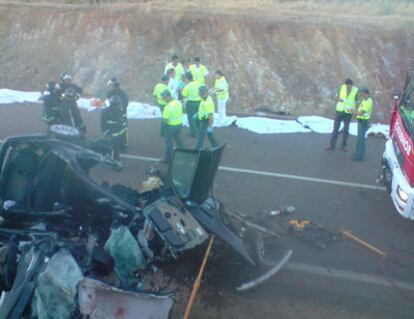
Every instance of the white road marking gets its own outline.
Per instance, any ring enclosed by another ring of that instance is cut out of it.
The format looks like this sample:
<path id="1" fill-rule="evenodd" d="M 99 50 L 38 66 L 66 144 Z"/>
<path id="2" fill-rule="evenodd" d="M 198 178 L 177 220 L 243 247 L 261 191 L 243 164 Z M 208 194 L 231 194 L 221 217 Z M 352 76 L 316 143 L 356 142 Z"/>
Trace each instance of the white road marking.
<path id="1" fill-rule="evenodd" d="M 350 187 L 368 189 L 374 190 L 385 191 L 385 187 L 378 186 L 374 185 L 364 184 L 349 182 L 333 180 L 295 175 L 279 173 L 246 169 L 223 166 L 220 166 L 219 169 L 225 171 L 241 173 L 263 176 L 265 176 L 281 178 L 311 182 L 329 184 Z M 124 154 L 120 157 L 131 159 L 146 161 L 155 162 L 161 160 L 153 157 L 149 157 L 134 155 Z"/>
<path id="2" fill-rule="evenodd" d="M 386 287 L 392 287 L 391 283 L 384 277 L 363 273 L 356 272 L 345 270 L 333 268 L 329 268 L 318 266 L 301 263 L 288 263 L 285 267 L 285 269 L 320 276 L 353 281 L 362 283 Z M 394 280 L 394 283 L 401 289 L 408 291 L 414 292 L 414 282 L 408 282 L 404 281 Z"/>

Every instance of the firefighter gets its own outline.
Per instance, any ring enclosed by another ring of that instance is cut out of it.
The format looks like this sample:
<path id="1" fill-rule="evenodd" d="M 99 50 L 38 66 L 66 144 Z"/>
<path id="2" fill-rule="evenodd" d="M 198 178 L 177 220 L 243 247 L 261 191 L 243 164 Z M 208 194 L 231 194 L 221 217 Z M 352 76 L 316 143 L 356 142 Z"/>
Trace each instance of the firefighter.
<path id="1" fill-rule="evenodd" d="M 120 97 L 122 101 L 122 105 L 123 125 L 125 130 L 125 134 L 122 135 L 123 140 L 122 145 L 122 151 L 126 150 L 128 146 L 128 125 L 127 110 L 129 102 L 129 100 L 128 96 L 120 87 L 120 83 L 117 79 L 117 78 L 114 77 L 109 80 L 107 84 L 109 90 L 107 94 L 107 99 L 109 99 L 113 96 L 116 95 Z"/>
<path id="2" fill-rule="evenodd" d="M 161 114 L 162 116 L 163 110 L 164 108 L 167 103 L 165 101 L 162 97 L 162 93 L 166 90 L 168 90 L 169 77 L 167 75 L 163 75 L 161 79 L 161 82 L 156 84 L 153 91 L 153 95 L 155 99 L 157 104 L 160 108 Z M 161 115 L 161 117 L 160 136 L 164 136 L 164 131 L 163 133 L 164 127 L 164 123 Z"/>
<path id="3" fill-rule="evenodd" d="M 358 91 L 357 87 L 353 86 L 353 82 L 351 79 L 347 79 L 344 84 L 341 85 L 338 91 L 338 98 L 336 106 L 336 111 L 334 123 L 334 127 L 332 132 L 330 141 L 329 146 L 325 149 L 330 150 L 334 150 L 335 148 L 340 126 L 342 121 L 344 123 L 343 134 L 343 139 L 341 149 L 346 152 L 348 151 L 347 144 L 349 133 L 349 127 L 352 117 L 352 115 L 355 109 L 357 95 Z"/>
<path id="4" fill-rule="evenodd" d="M 52 125 L 61 123 L 61 119 L 60 100 L 58 93 L 59 87 L 55 81 L 49 81 L 46 86 L 46 90 L 43 93 L 43 109 L 42 118 L 49 128 Z"/>
<path id="5" fill-rule="evenodd" d="M 358 128 L 357 139 L 356 150 L 352 158 L 353 160 L 360 161 L 364 160 L 366 145 L 366 133 L 369 127 L 369 121 L 371 117 L 372 113 L 373 105 L 373 101 L 369 94 L 369 90 L 366 88 L 360 88 L 359 93 L 360 101 L 358 109 L 354 112 L 356 116 L 358 123 Z"/>
<path id="6" fill-rule="evenodd" d="M 117 95 L 113 95 L 109 100 L 109 106 L 102 109 L 101 114 L 101 130 L 105 137 L 108 141 L 111 147 L 112 151 L 112 157 L 116 160 L 120 161 L 120 155 L 123 145 L 124 140 L 124 136 L 126 133 L 126 128 L 124 127 L 123 116 L 123 102 L 121 97 Z"/>
<path id="7" fill-rule="evenodd" d="M 59 85 L 60 88 L 59 93 L 62 99 L 65 92 L 69 87 L 71 88 L 75 91 L 77 100 L 83 93 L 83 89 L 79 86 L 75 84 L 72 82 L 72 78 L 69 74 L 65 73 L 63 73 L 60 78 L 61 81 Z"/>
<path id="8" fill-rule="evenodd" d="M 205 65 L 201 64 L 200 59 L 199 57 L 195 57 L 193 61 L 194 63 L 189 66 L 189 71 L 190 71 L 192 75 L 194 80 L 199 82 L 200 85 L 204 85 L 205 83 L 205 78 L 208 76 L 209 72 Z"/>
<path id="9" fill-rule="evenodd" d="M 167 103 L 163 111 L 162 117 L 164 121 L 165 126 L 164 130 L 166 149 L 164 158 L 161 162 L 165 163 L 169 163 L 172 159 L 173 151 L 174 147 L 173 140 L 175 140 L 176 144 L 179 148 L 184 148 L 184 145 L 181 139 L 181 130 L 183 123 L 183 108 L 182 103 L 178 100 L 174 100 L 170 91 L 167 89 L 162 93 L 162 97 Z"/>
<path id="10" fill-rule="evenodd" d="M 196 148 L 202 150 L 203 146 L 206 133 L 212 147 L 217 147 L 219 144 L 215 138 L 213 131 L 214 114 L 215 110 L 215 105 L 212 97 L 208 94 L 208 90 L 206 86 L 201 86 L 199 89 L 199 93 L 201 100 L 198 112 L 198 134 Z"/>
<path id="11" fill-rule="evenodd" d="M 80 111 L 77 105 L 77 94 L 75 90 L 71 87 L 70 87 L 65 90 L 63 97 L 63 101 L 61 103 L 61 116 L 62 116 L 61 120 L 62 124 L 74 127 L 78 129 L 82 134 L 86 134 L 86 127 L 82 119 Z"/>
<path id="12" fill-rule="evenodd" d="M 186 85 L 183 89 L 181 93 L 186 102 L 186 110 L 190 131 L 190 137 L 196 137 L 197 130 L 196 125 L 196 121 L 195 117 L 198 110 L 201 99 L 199 95 L 199 89 L 200 85 L 199 82 L 193 79 L 193 75 L 189 72 L 185 74 L 186 76 Z"/>

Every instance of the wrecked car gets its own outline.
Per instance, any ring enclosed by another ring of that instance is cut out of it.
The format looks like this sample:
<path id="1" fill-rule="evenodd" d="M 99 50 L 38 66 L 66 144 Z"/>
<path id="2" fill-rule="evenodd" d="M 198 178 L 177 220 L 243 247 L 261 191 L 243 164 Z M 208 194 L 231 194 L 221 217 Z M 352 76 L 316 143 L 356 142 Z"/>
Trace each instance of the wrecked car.
<path id="1" fill-rule="evenodd" d="M 92 281 L 85 281 L 85 275 L 106 276 L 114 271 L 120 288 L 135 290 L 139 283 L 139 272 L 152 264 L 170 263 L 188 255 L 194 254 L 205 246 L 210 235 L 214 235 L 228 248 L 239 256 L 246 264 L 260 269 L 260 276 L 239 286 L 241 291 L 266 280 L 280 269 L 289 259 L 291 252 L 284 252 L 279 259 L 269 263 L 265 258 L 266 248 L 258 235 L 253 243 L 246 241 L 223 213 L 224 208 L 221 202 L 212 196 L 211 189 L 225 146 L 202 150 L 176 150 L 167 171 L 155 168 L 149 171 L 150 177 L 141 191 L 105 179 L 100 166 L 116 167 L 120 164 L 104 155 L 70 141 L 39 134 L 7 138 L 0 148 L 0 236 L 4 248 L 0 256 L 3 295 L 0 299 L 0 318 L 18 317 L 27 312 L 33 295 L 32 308 L 44 313 L 48 306 L 41 303 L 41 279 L 49 260 L 56 259 L 56 254 L 69 251 L 73 257 L 73 263 L 79 265 L 77 280 L 81 291 L 93 286 L 100 291 L 121 292 Z M 169 294 L 157 296 L 156 301 L 164 304 L 163 313 L 153 318 L 163 318 L 172 304 Z M 94 310 L 80 304 L 73 311 L 73 293 L 68 304 L 69 313 L 88 308 L 82 314 L 91 314 Z M 136 291 L 126 295 L 128 300 L 139 295 Z"/>

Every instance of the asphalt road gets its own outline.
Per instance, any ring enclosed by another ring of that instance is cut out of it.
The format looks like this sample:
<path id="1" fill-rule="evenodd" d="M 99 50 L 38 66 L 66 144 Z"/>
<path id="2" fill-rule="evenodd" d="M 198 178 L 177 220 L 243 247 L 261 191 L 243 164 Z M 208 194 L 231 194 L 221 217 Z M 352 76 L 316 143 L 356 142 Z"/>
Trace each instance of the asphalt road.
<path id="1" fill-rule="evenodd" d="M 354 162 L 350 160 L 352 152 L 346 153 L 339 150 L 332 152 L 324 151 L 330 136 L 312 133 L 260 135 L 234 127 L 216 129 L 217 140 L 227 143 L 221 166 L 249 170 L 249 173 L 224 170 L 219 170 L 214 187 L 215 196 L 224 202 L 229 210 L 247 214 L 257 214 L 261 211 L 274 209 L 284 205 L 294 205 L 297 211 L 290 218 L 305 218 L 320 224 L 333 231 L 338 231 L 340 227 L 346 228 L 365 240 L 386 251 L 395 249 L 414 252 L 414 223 L 402 218 L 397 214 L 387 193 L 375 184 L 380 168 L 380 162 L 385 140 L 373 137 L 368 140 L 366 160 L 362 162 Z M 378 257 L 351 241 L 343 240 L 323 250 L 318 250 L 300 239 L 285 235 L 285 245 L 295 250 L 291 261 L 297 264 L 344 270 L 357 274 L 364 274 L 383 277 Z M 40 105 L 1 105 L 0 110 L 0 139 L 12 135 L 46 131 L 40 117 Z M 131 120 L 129 134 L 130 146 L 127 154 L 147 157 L 162 158 L 164 149 L 163 141 L 159 136 L 159 120 Z M 131 186 L 136 186 L 145 178 L 145 172 L 154 162 L 126 157 L 127 168 L 123 172 L 114 174 L 116 180 Z M 83 113 L 88 129 L 88 137 L 97 137 L 99 133 L 99 113 L 95 112 Z M 413 271 L 400 268 L 392 270 L 392 276 L 401 281 L 414 283 Z M 196 141 L 188 137 L 185 130 L 184 137 L 185 145 L 192 146 Z M 356 140 L 351 135 L 349 147 L 353 150 Z M 347 182 L 356 184 L 351 186 L 345 186 L 334 182 Z M 267 173 L 294 175 L 286 177 L 275 176 Z M 296 176 L 310 178 L 301 181 Z M 333 181 L 327 183 L 312 178 Z"/>

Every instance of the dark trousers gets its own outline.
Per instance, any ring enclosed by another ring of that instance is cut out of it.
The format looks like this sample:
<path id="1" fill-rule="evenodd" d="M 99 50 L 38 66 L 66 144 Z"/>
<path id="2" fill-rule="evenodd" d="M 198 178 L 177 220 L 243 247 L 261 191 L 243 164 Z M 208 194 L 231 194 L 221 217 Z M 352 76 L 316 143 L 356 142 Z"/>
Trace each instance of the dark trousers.
<path id="1" fill-rule="evenodd" d="M 343 137 L 342 146 L 346 146 L 349 134 L 349 126 L 352 118 L 352 114 L 350 114 L 343 112 L 339 112 L 337 111 L 335 116 L 334 125 L 333 131 L 331 135 L 330 144 L 331 147 L 335 147 L 337 140 L 338 135 L 341 122 L 343 121 L 344 125 L 343 132 Z"/>
<path id="2" fill-rule="evenodd" d="M 181 131 L 182 125 L 173 126 L 169 125 L 165 125 L 164 132 L 165 144 L 166 142 L 165 160 L 169 163 L 172 159 L 173 152 L 174 148 L 174 143 L 173 145 L 174 139 L 178 148 L 185 148 L 185 147 L 181 139 Z"/>
<path id="3" fill-rule="evenodd" d="M 164 120 L 162 116 L 164 107 L 166 106 L 162 105 L 159 104 L 158 106 L 159 106 L 161 113 L 161 117 L 160 132 L 160 136 L 163 137 L 164 135 L 164 129 L 165 125 Z"/>
<path id="4" fill-rule="evenodd" d="M 113 159 L 118 160 L 120 160 L 120 154 L 124 149 L 124 144 L 126 137 L 127 132 L 124 133 L 118 136 L 113 136 L 111 140 L 112 148 L 112 155 Z"/>
<path id="5" fill-rule="evenodd" d="M 197 112 L 199 107 L 200 101 L 187 101 L 186 105 L 186 109 L 187 115 L 190 131 L 190 135 L 195 136 L 197 135 L 196 119 L 194 117 Z"/>
<path id="6" fill-rule="evenodd" d="M 219 144 L 215 138 L 214 134 L 212 133 L 207 132 L 208 124 L 208 120 L 197 120 L 198 131 L 196 149 L 202 149 L 203 147 L 206 134 L 212 147 L 217 147 Z"/>
<path id="7" fill-rule="evenodd" d="M 358 125 L 357 142 L 356 147 L 355 158 L 359 160 L 363 160 L 365 155 L 366 145 L 366 133 L 369 127 L 369 121 L 367 120 L 358 120 Z"/>

